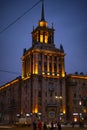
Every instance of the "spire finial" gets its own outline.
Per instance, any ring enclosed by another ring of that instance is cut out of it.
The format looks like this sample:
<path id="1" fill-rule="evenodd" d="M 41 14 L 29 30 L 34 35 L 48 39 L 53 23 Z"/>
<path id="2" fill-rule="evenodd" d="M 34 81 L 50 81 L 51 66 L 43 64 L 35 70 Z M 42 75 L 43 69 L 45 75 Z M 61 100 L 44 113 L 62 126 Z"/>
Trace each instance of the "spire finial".
<path id="1" fill-rule="evenodd" d="M 44 0 L 42 0 L 42 12 L 41 17 L 41 21 L 45 21 L 44 12 Z"/>

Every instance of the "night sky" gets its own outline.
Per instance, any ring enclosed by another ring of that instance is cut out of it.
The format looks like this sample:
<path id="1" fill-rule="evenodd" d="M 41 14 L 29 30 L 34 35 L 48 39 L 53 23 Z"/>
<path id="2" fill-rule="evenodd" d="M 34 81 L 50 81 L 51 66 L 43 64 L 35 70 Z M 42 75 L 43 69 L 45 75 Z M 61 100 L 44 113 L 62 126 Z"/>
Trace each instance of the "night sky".
<path id="1" fill-rule="evenodd" d="M 0 85 L 2 85 L 16 78 L 16 77 L 21 75 L 21 71 L 22 67 L 21 59 L 23 52 L 24 47 L 25 48 L 27 49 L 32 46 L 32 42 L 31 33 L 34 25 L 36 27 L 38 24 L 38 22 L 41 18 L 41 10 L 42 4 L 41 2 L 30 11 L 14 24 L 7 29 L 7 30 L 3 31 L 6 27 L 14 21 L 35 4 L 40 0 L 0 0 L 0 51 Z M 55 44 L 58 49 L 60 47 L 60 43 L 62 43 L 64 50 L 66 54 L 65 59 L 65 70 L 69 75 L 69 73 L 82 72 L 87 75 L 87 0 L 45 0 L 44 4 L 45 6 L 45 19 L 48 23 L 49 27 L 51 27 L 53 22 L 53 24 L 55 29 L 55 36 L 54 34 Z M 14 73 L 11 72 L 16 72 Z"/>

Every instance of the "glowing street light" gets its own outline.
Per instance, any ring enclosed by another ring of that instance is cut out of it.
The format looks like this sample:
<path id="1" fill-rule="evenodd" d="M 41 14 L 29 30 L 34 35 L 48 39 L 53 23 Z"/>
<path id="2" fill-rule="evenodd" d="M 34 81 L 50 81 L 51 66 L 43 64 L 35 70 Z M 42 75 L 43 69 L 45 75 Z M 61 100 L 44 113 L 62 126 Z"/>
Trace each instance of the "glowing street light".
<path id="1" fill-rule="evenodd" d="M 58 100 L 58 104 L 57 104 L 57 113 L 59 114 L 59 120 L 60 120 L 60 109 L 61 109 L 61 104 L 60 104 L 60 101 L 62 101 L 62 96 L 55 96 L 55 97 Z M 58 109 L 58 107 L 60 108 Z M 58 111 L 59 110 L 59 111 Z"/>
<path id="2" fill-rule="evenodd" d="M 55 96 L 56 99 L 62 100 L 62 96 Z"/>
<path id="3" fill-rule="evenodd" d="M 80 107 L 82 104 L 82 102 L 80 100 L 79 103 Z"/>

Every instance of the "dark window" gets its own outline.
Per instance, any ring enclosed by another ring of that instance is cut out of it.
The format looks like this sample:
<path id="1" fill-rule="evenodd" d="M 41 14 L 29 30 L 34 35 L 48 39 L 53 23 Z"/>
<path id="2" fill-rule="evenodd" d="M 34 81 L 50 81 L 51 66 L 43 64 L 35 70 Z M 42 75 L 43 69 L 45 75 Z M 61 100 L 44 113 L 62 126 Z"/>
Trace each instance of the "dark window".
<path id="1" fill-rule="evenodd" d="M 41 53 L 40 55 L 39 53 L 38 58 L 41 59 L 42 57 Z"/>
<path id="2" fill-rule="evenodd" d="M 46 56 L 45 54 L 44 59 L 47 60 L 47 55 Z"/>
<path id="3" fill-rule="evenodd" d="M 45 94 L 46 98 L 47 96 L 47 91 Z"/>
<path id="4" fill-rule="evenodd" d="M 56 55 L 54 58 L 54 61 L 58 60 L 57 59 Z"/>
<path id="5" fill-rule="evenodd" d="M 76 98 L 76 93 L 74 93 L 74 98 Z"/>
<path id="6" fill-rule="evenodd" d="M 41 91 L 38 92 L 38 97 L 41 97 Z"/>
<path id="7" fill-rule="evenodd" d="M 52 92 L 50 92 L 50 97 L 52 97 Z"/>
<path id="8" fill-rule="evenodd" d="M 38 64 L 39 64 L 40 67 L 42 64 L 42 62 L 40 60 Z"/>

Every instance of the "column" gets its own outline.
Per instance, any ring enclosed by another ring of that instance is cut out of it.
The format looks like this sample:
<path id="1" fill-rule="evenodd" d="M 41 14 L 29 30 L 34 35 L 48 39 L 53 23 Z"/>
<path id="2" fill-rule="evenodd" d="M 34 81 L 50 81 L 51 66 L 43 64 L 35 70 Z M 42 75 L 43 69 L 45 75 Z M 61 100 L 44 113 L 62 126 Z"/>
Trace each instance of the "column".
<path id="1" fill-rule="evenodd" d="M 64 64 L 64 57 L 61 57 L 62 67 L 62 77 L 65 77 L 65 73 Z"/>
<path id="2" fill-rule="evenodd" d="M 24 78 L 24 74 L 25 70 L 24 59 L 22 62 L 22 78 Z"/>
<path id="3" fill-rule="evenodd" d="M 47 73 L 49 76 L 49 56 L 47 56 Z"/>
<path id="4" fill-rule="evenodd" d="M 54 75 L 54 56 L 52 56 L 52 75 Z"/>
<path id="5" fill-rule="evenodd" d="M 38 31 L 38 42 L 40 42 L 40 31 Z"/>
<path id="6" fill-rule="evenodd" d="M 26 77 L 26 60 L 25 58 L 24 67 L 24 71 L 25 69 L 24 73 L 24 77 Z"/>
<path id="7" fill-rule="evenodd" d="M 34 69 L 35 72 L 33 73 L 38 74 L 38 55 L 39 54 L 35 53 L 35 69 L 34 67 L 35 71 Z"/>
<path id="8" fill-rule="evenodd" d="M 26 57 L 26 76 L 28 76 L 28 61 Z"/>
<path id="9" fill-rule="evenodd" d="M 29 59 L 29 55 L 28 58 L 28 76 L 30 71 L 29 62 L 30 62 Z"/>
<path id="10" fill-rule="evenodd" d="M 46 74 L 44 72 L 44 54 L 42 54 L 42 74 Z"/>
<path id="11" fill-rule="evenodd" d="M 29 58 L 29 74 L 31 74 L 31 55 Z"/>
<path id="12" fill-rule="evenodd" d="M 35 66 L 34 68 L 35 64 L 34 60 L 35 58 L 35 54 L 33 52 L 33 73 L 34 75 Z"/>
<path id="13" fill-rule="evenodd" d="M 59 76 L 59 65 L 58 56 L 57 59 L 56 63 L 57 67 L 57 76 Z"/>

